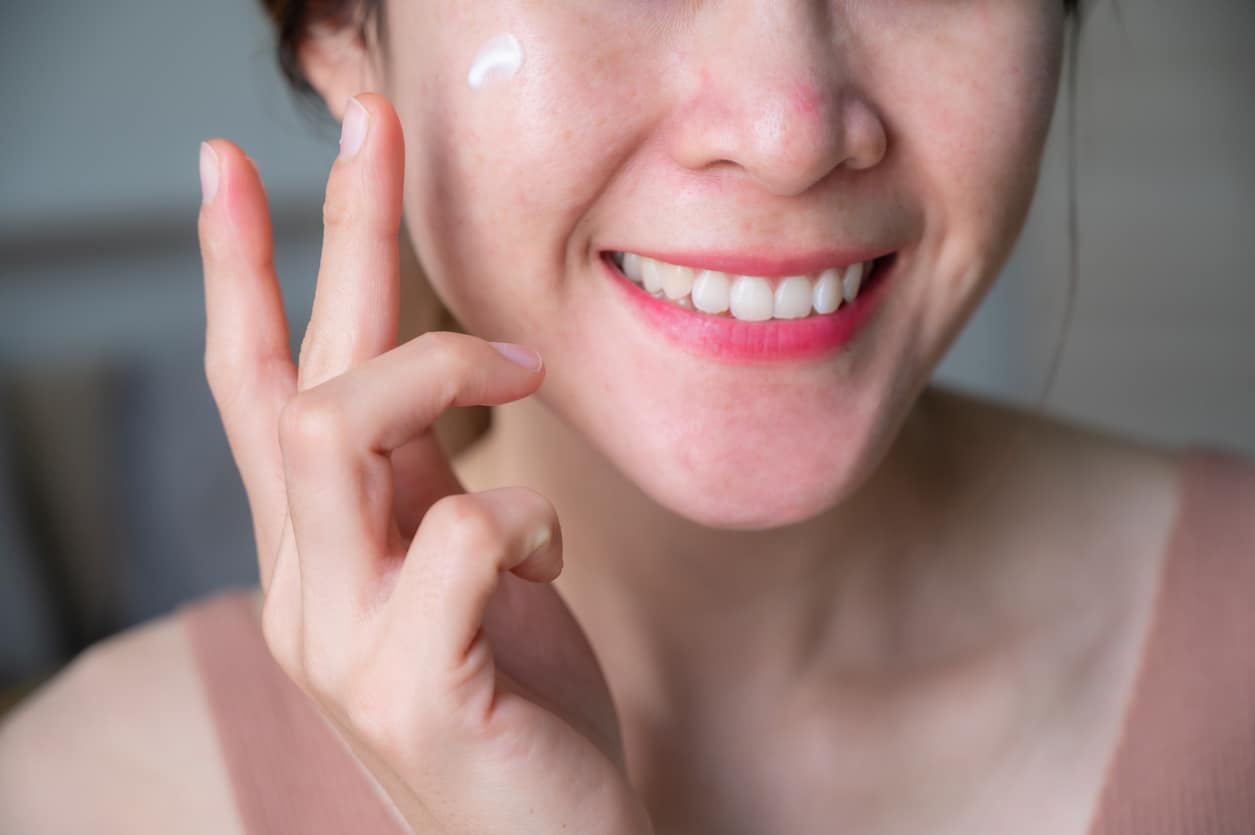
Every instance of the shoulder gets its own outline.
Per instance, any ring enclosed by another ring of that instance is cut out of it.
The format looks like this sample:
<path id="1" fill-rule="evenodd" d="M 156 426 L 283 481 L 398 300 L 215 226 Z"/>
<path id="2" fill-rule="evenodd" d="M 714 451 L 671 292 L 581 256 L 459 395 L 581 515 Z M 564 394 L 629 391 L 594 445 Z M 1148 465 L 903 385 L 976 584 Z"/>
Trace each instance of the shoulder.
<path id="1" fill-rule="evenodd" d="M 1115 511 L 1108 518 L 1132 527 L 1160 521 L 1163 536 L 1173 538 L 1162 543 L 1174 551 L 1187 550 L 1205 552 L 1221 558 L 1240 557 L 1255 559 L 1255 455 L 1216 442 L 1194 441 L 1175 445 L 1139 439 L 1075 420 L 1017 412 L 1010 421 L 1033 439 L 1026 457 L 1037 462 L 1033 469 L 1051 479 L 1059 489 L 1073 489 L 1076 505 Z"/>
<path id="2" fill-rule="evenodd" d="M 122 633 L 88 649 L 10 715 L 0 729 L 0 830 L 30 833 L 65 832 L 239 832 L 230 786 L 218 752 L 215 730 L 178 613 Z"/>
<path id="3" fill-rule="evenodd" d="M 1175 574 L 1194 573 L 1205 564 L 1209 575 L 1226 576 L 1230 595 L 1247 594 L 1255 584 L 1255 456 L 1219 444 L 1195 442 L 1177 445 L 1144 440 L 1080 420 L 1049 414 L 965 392 L 938 390 L 934 406 L 955 449 L 954 455 L 971 459 L 975 498 L 969 503 L 988 518 L 1005 520 L 1003 542 L 1020 549 L 1041 548 L 1074 555 L 1095 586 L 1126 591 L 1140 608 L 1154 595 L 1166 567 Z"/>
<path id="4" fill-rule="evenodd" d="M 947 424 L 957 452 L 973 460 L 974 471 L 998 486 L 997 500 L 1036 508 L 1035 518 L 1094 539 L 1117 535 L 1133 548 L 1140 531 L 1143 546 L 1155 551 L 1154 544 L 1168 535 L 1179 510 L 1192 453 L 1190 448 L 1152 442 L 1073 418 L 1050 414 L 966 392 L 940 390 L 936 398 L 937 412 Z"/>

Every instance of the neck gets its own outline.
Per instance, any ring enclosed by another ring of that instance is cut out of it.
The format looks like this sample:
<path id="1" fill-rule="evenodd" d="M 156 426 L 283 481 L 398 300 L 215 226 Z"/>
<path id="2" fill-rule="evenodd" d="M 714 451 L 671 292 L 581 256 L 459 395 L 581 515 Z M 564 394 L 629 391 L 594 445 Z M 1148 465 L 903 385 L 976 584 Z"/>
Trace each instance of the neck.
<path id="1" fill-rule="evenodd" d="M 564 569 L 555 584 L 596 646 L 609 679 L 674 699 L 734 683 L 741 694 L 756 686 L 768 690 L 831 676 L 835 670 L 901 680 L 906 664 L 935 665 L 942 656 L 970 655 L 975 641 L 985 640 L 991 624 L 968 603 L 962 625 L 949 607 L 977 581 L 971 548 L 947 547 L 956 525 L 951 515 L 958 478 L 942 440 L 942 413 L 933 390 L 925 390 L 892 445 L 867 478 L 833 509 L 801 523 L 769 530 L 731 531 L 706 528 L 677 515 L 645 495 L 582 437 L 534 397 L 495 409 L 492 430 L 459 464 L 463 480 L 471 491 L 502 484 L 524 484 L 546 495 L 557 508 L 564 538 Z"/>

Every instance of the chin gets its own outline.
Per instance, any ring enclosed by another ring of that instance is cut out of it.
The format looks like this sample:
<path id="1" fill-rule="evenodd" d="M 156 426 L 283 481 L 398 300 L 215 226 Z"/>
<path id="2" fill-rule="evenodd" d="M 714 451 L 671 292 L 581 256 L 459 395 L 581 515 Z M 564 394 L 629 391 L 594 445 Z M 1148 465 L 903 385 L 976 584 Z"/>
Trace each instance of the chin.
<path id="1" fill-rule="evenodd" d="M 689 402 L 682 421 L 673 420 L 674 412 L 651 415 L 636 412 L 632 426 L 615 433 L 597 433 L 604 451 L 639 489 L 668 510 L 699 525 L 722 530 L 767 530 L 803 523 L 837 506 L 858 490 L 879 461 L 890 439 L 880 407 L 847 402 L 836 408 L 812 397 L 795 399 L 794 408 L 782 413 L 779 402 L 764 399 L 757 408 L 746 405 L 734 415 L 722 409 L 711 409 Z"/>
<path id="2" fill-rule="evenodd" d="M 840 466 L 829 472 L 812 474 L 802 480 L 782 468 L 730 481 L 726 478 L 708 478 L 709 473 L 677 473 L 669 470 L 656 473 L 632 473 L 633 480 L 656 501 L 677 515 L 706 528 L 735 531 L 765 531 L 803 523 L 818 516 L 840 503 L 845 496 L 857 487 L 856 467 Z"/>

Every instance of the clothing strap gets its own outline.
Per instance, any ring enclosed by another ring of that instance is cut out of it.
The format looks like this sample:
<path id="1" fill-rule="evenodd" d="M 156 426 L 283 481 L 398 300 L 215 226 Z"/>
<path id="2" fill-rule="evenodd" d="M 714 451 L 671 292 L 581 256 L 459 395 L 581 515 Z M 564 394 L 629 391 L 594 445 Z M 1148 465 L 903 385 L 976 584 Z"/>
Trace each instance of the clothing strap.
<path id="1" fill-rule="evenodd" d="M 181 614 L 217 730 L 220 749 L 230 780 L 244 832 L 248 835 L 400 835 L 407 830 L 393 815 L 392 806 L 315 706 L 279 667 L 266 646 L 249 591 L 226 592 L 182 607 Z"/>
<path id="2" fill-rule="evenodd" d="M 1255 832 L 1255 460 L 1216 447 L 1197 445 L 1183 449 L 1178 518 L 1162 566 L 1159 596 L 1121 741 L 1108 776 L 1093 835 L 1250 835 Z"/>

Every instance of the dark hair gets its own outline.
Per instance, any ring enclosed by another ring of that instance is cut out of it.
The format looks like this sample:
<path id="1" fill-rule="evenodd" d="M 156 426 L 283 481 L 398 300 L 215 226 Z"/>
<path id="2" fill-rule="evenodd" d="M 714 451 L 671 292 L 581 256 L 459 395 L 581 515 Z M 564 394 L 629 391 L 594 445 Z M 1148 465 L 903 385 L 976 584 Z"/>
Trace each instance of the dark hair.
<path id="1" fill-rule="evenodd" d="M 317 94 L 312 87 L 301 66 L 299 52 L 300 43 L 315 26 L 329 24 L 333 29 L 349 25 L 356 25 L 360 37 L 365 40 L 368 26 L 380 24 L 383 13 L 383 0 L 261 0 L 265 10 L 275 26 L 276 31 L 278 63 L 284 76 L 299 95 L 308 98 L 317 98 Z M 1078 11 L 1080 0 L 1062 0 L 1067 13 L 1071 15 Z"/>
<path id="2" fill-rule="evenodd" d="M 377 22 L 383 12 L 383 0 L 261 0 L 263 7 L 274 25 L 277 45 L 277 57 L 280 70 L 295 92 L 302 98 L 319 98 L 301 67 L 299 51 L 302 42 L 315 27 L 326 25 L 333 30 L 354 25 L 364 42 L 371 22 Z"/>

